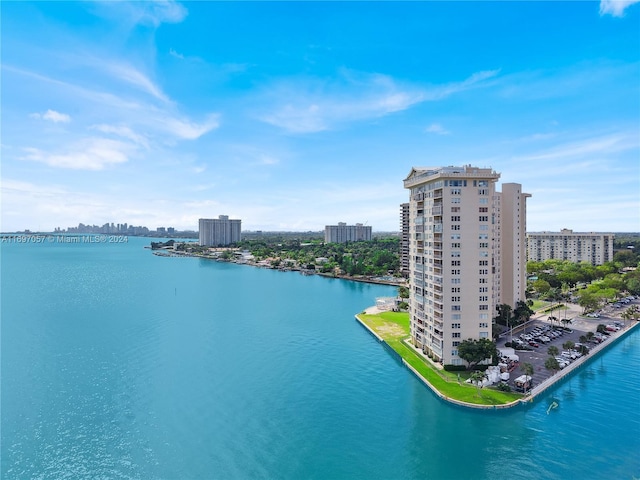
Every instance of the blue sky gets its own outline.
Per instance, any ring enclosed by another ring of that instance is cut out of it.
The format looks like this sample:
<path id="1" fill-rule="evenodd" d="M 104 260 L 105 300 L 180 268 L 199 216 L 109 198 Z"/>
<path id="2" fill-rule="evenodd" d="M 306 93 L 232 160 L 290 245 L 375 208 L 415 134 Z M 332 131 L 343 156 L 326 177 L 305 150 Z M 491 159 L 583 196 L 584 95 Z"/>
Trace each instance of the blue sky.
<path id="1" fill-rule="evenodd" d="M 1 144 L 2 231 L 50 229 L 88 223 L 125 222 L 136 225 L 197 229 L 197 220 L 225 214 L 243 220 L 243 230 L 322 230 L 326 224 L 366 222 L 375 231 L 399 230 L 399 204 L 409 199 L 402 182 L 413 166 L 470 165 L 490 167 L 501 173 L 501 182 L 518 182 L 529 193 L 527 230 L 640 231 L 640 6 L 634 1 L 550 2 L 256 2 L 188 2 L 2 3 Z"/>

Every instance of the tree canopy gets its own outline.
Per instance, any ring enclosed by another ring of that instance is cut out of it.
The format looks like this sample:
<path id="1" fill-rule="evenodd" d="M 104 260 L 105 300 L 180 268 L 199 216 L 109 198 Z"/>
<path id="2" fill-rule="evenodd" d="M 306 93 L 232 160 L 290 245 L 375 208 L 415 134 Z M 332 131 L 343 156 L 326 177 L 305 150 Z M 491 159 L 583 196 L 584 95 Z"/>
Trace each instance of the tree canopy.
<path id="1" fill-rule="evenodd" d="M 493 357 L 497 357 L 498 353 L 495 343 L 489 339 L 485 338 L 479 339 L 470 339 L 462 341 L 458 347 L 458 356 L 467 362 L 470 369 L 482 361 Z"/>

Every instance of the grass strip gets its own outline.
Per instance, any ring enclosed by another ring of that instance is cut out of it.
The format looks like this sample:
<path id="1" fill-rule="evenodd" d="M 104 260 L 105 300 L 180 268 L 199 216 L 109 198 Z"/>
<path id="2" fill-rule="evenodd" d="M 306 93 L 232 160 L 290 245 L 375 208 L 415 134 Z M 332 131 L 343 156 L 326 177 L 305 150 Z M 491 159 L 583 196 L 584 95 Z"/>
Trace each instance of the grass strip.
<path id="1" fill-rule="evenodd" d="M 441 371 L 435 368 L 403 341 L 410 336 L 409 317 L 408 313 L 402 312 L 382 312 L 377 314 L 359 314 L 358 318 L 374 331 L 395 351 L 441 394 L 451 399 L 477 405 L 504 405 L 522 397 L 519 393 L 505 392 L 490 388 L 484 388 L 479 391 L 475 386 L 463 383 L 471 372 L 460 372 L 460 379 L 462 383 L 458 383 L 457 372 L 451 372 Z"/>

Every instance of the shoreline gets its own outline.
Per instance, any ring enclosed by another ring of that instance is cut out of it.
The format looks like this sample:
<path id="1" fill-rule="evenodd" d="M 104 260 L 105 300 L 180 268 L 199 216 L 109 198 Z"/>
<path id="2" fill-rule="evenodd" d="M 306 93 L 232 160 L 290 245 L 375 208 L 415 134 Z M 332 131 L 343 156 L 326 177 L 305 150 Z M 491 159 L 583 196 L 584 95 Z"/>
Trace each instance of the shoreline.
<path id="1" fill-rule="evenodd" d="M 172 251 L 168 254 L 166 250 L 156 249 L 153 254 L 160 257 L 169 257 L 174 258 L 178 257 L 199 258 L 224 263 L 231 263 L 242 266 L 248 266 L 286 272 L 297 272 L 303 275 L 316 275 L 324 278 L 345 280 L 357 282 L 391 286 L 399 287 L 402 286 L 408 286 L 408 282 L 404 278 L 398 277 L 398 281 L 393 281 L 381 279 L 373 277 L 361 276 L 355 277 L 344 275 L 339 275 L 328 273 L 323 273 L 297 268 L 277 268 L 248 261 L 228 260 L 224 260 L 208 256 L 190 253 L 179 253 Z M 155 252 L 165 252 L 164 254 Z"/>
<path id="2" fill-rule="evenodd" d="M 636 328 L 640 325 L 640 320 L 629 325 L 624 329 L 610 334 L 609 339 L 603 343 L 598 344 L 591 349 L 588 355 L 582 357 L 572 363 L 564 369 L 555 373 L 534 387 L 526 394 L 523 397 L 511 402 L 497 405 L 483 405 L 466 402 L 448 397 L 441 392 L 424 377 L 403 358 L 401 356 L 402 364 L 406 367 L 439 398 L 444 401 L 452 404 L 467 408 L 490 410 L 503 410 L 510 409 L 519 405 L 526 406 L 533 403 L 536 398 L 544 393 L 558 383 L 570 377 L 573 372 L 580 369 L 587 364 L 594 360 L 606 351 L 608 347 L 616 344 Z M 396 354 L 400 355 L 382 338 L 371 328 L 356 314 L 355 319 L 381 343 L 387 348 L 391 348 Z M 378 307 L 368 307 L 364 312 L 371 313 Z M 434 368 L 430 364 L 429 368 Z"/>

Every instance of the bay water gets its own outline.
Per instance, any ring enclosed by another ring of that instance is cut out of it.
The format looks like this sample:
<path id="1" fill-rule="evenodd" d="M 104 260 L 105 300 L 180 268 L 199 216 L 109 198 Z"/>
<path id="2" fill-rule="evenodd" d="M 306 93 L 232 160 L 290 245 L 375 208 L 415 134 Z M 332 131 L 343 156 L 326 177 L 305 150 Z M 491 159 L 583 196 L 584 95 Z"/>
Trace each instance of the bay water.
<path id="1" fill-rule="evenodd" d="M 249 267 L 194 258 L 163 258 L 146 249 L 151 239 L 130 237 L 128 243 L 2 243 L 1 253 L 1 473 L 3 479 L 436 479 L 632 479 L 640 477 L 640 332 L 638 328 L 531 404 L 504 411 L 474 411 L 442 402 L 353 319 L 355 314 L 374 304 L 376 296 L 395 296 L 397 288 Z M 554 400 L 560 407 L 548 410 Z"/>

